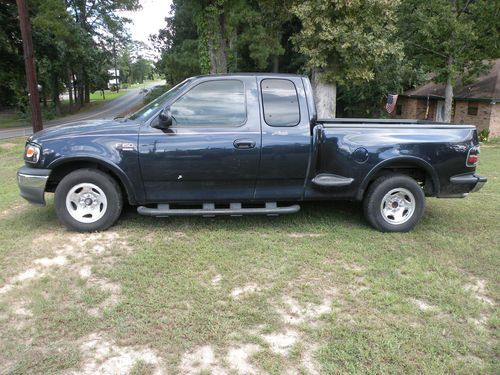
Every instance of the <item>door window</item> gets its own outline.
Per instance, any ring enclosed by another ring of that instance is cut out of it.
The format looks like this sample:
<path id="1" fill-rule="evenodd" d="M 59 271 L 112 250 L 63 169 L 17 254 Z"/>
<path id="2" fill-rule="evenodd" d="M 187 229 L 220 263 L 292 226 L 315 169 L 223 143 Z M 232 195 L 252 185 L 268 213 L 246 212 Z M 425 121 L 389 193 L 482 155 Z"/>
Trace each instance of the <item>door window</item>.
<path id="1" fill-rule="evenodd" d="M 196 86 L 172 104 L 170 108 L 174 124 L 180 126 L 208 126 L 212 125 L 221 126 L 238 126 L 243 124 L 246 120 L 246 111 L 245 94 L 243 82 L 236 80 L 219 80 L 204 82 Z"/>
<path id="2" fill-rule="evenodd" d="M 271 126 L 288 127 L 297 125 L 300 121 L 300 113 L 297 92 L 294 84 L 292 81 L 283 79 L 265 79 L 261 81 L 261 86 L 264 114 L 264 118 L 267 124 Z"/>

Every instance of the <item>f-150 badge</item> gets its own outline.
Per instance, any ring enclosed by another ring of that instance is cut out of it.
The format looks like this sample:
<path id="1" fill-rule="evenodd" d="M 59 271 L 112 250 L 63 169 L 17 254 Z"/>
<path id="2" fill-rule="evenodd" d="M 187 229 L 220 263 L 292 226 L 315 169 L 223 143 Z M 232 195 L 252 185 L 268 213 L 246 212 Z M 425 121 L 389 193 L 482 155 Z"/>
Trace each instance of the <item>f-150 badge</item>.
<path id="1" fill-rule="evenodd" d="M 116 147 L 118 150 L 127 151 L 132 151 L 136 148 L 135 147 L 133 143 L 118 143 L 117 142 Z"/>

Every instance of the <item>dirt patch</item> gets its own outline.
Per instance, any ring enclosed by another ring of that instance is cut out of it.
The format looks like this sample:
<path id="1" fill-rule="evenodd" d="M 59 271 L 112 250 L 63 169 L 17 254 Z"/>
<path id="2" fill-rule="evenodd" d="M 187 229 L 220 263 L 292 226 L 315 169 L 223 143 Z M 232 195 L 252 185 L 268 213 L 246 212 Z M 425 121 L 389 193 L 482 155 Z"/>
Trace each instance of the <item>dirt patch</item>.
<path id="1" fill-rule="evenodd" d="M 244 296 L 255 292 L 260 291 L 260 289 L 257 284 L 253 283 L 250 283 L 240 288 L 235 288 L 231 291 L 231 295 L 234 299 L 238 299 L 243 297 Z"/>
<path id="2" fill-rule="evenodd" d="M 298 341 L 299 335 L 296 331 L 291 329 L 287 329 L 286 331 L 280 333 L 268 334 L 261 336 L 269 345 L 272 351 L 278 354 L 284 355 L 286 356 L 293 345 Z"/>
<path id="3" fill-rule="evenodd" d="M 234 347 L 229 349 L 226 359 L 229 365 L 230 369 L 236 371 L 240 374 L 257 374 L 258 370 L 249 362 L 250 357 L 252 356 L 260 350 L 260 346 L 253 344 L 248 344 L 238 347 Z"/>
<path id="4" fill-rule="evenodd" d="M 15 212 L 15 213 L 19 213 L 25 210 L 29 207 L 27 203 L 22 203 L 24 204 L 18 204 L 16 205 L 3 210 L 4 211 L 0 211 L 0 218 L 4 218 L 8 216 L 9 216 Z"/>
<path id="5" fill-rule="evenodd" d="M 80 374 L 84 375 L 99 374 L 125 374 L 129 372 L 139 360 L 153 369 L 153 374 L 159 375 L 164 373 L 162 361 L 160 357 L 152 350 L 144 347 L 118 346 L 113 340 L 107 339 L 100 334 L 94 333 L 83 339 L 80 348 L 83 358 L 83 363 L 80 369 L 66 372 L 64 374 Z"/>
<path id="6" fill-rule="evenodd" d="M 83 265 L 78 269 L 78 273 L 81 278 L 84 279 L 88 279 L 92 274 L 91 266 L 89 265 Z"/>
<path id="7" fill-rule="evenodd" d="M 33 317 L 33 313 L 28 309 L 27 304 L 25 301 L 17 301 L 12 304 L 11 309 L 15 315 L 26 318 L 29 318 Z"/>
<path id="8" fill-rule="evenodd" d="M 11 143 L 0 143 L 0 148 L 3 149 L 11 149 L 17 146 L 15 145 L 17 144 Z"/>
<path id="9" fill-rule="evenodd" d="M 464 289 L 471 292 L 475 298 L 484 303 L 491 306 L 494 306 L 495 304 L 494 300 L 488 296 L 487 297 L 486 290 L 486 281 L 482 279 L 475 279 L 472 283 L 465 285 Z"/>
<path id="10" fill-rule="evenodd" d="M 413 299 L 412 301 L 414 305 L 418 307 L 421 311 L 433 311 L 437 310 L 437 307 L 432 305 L 427 302 L 423 300 L 417 299 Z"/>
<path id="11" fill-rule="evenodd" d="M 348 289 L 349 291 L 352 295 L 356 295 L 364 291 L 369 289 L 370 288 L 366 285 L 364 277 L 360 276 L 355 277 L 355 278 L 353 283 L 349 285 Z"/>
<path id="12" fill-rule="evenodd" d="M 215 287 L 219 286 L 222 279 L 222 277 L 219 273 L 218 275 L 214 276 L 211 281 L 211 285 L 214 287 Z"/>
<path id="13" fill-rule="evenodd" d="M 312 375 L 319 375 L 320 373 L 319 369 L 319 365 L 314 357 L 314 355 L 318 349 L 318 345 L 314 343 L 308 344 L 306 348 L 303 352 L 301 356 L 301 360 L 300 362 L 303 367 L 306 371 L 307 374 Z"/>
<path id="14" fill-rule="evenodd" d="M 283 297 L 284 309 L 279 308 L 277 309 L 284 323 L 292 325 L 295 325 L 303 323 L 315 324 L 318 318 L 325 314 L 331 312 L 331 305 L 333 296 L 337 293 L 337 289 L 331 289 L 327 291 L 325 296 L 320 304 L 309 303 L 302 305 L 295 299 L 286 295 Z"/>
<path id="15" fill-rule="evenodd" d="M 215 374 L 225 374 L 227 373 L 218 363 L 216 359 L 214 351 L 212 347 L 207 345 L 195 349 L 184 354 L 181 360 L 180 368 L 179 369 L 181 374 L 197 374 L 203 371 L 209 371 Z"/>
<path id="16" fill-rule="evenodd" d="M 324 234 L 314 233 L 291 233 L 287 235 L 289 236 L 287 237 L 294 238 L 316 238 L 324 236 L 322 235 Z"/>
<path id="17" fill-rule="evenodd" d="M 67 258 L 64 256 L 60 255 L 53 258 L 44 258 L 36 259 L 34 262 L 35 264 L 40 265 L 44 267 L 59 266 L 65 265 L 67 262 Z"/>
<path id="18" fill-rule="evenodd" d="M 30 268 L 20 273 L 9 280 L 0 290 L 0 295 L 4 294 L 8 292 L 14 288 L 17 284 L 21 284 L 26 281 L 39 278 L 45 274 L 36 268 Z"/>
<path id="19" fill-rule="evenodd" d="M 365 270 L 365 268 L 359 265 L 355 264 L 344 264 L 343 267 L 345 270 L 350 271 L 357 272 L 361 272 Z"/>

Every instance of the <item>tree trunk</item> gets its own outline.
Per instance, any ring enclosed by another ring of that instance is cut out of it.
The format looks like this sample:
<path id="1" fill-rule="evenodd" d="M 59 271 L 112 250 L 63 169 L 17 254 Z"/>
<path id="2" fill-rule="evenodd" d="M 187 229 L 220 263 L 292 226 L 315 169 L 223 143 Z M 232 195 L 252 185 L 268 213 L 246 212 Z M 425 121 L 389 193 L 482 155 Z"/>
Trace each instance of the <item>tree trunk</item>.
<path id="1" fill-rule="evenodd" d="M 317 115 L 318 118 L 336 118 L 336 100 L 337 88 L 336 84 L 326 83 L 322 80 L 322 73 L 317 69 L 313 69 L 313 83 L 314 95 L 316 103 Z"/>
<path id="2" fill-rule="evenodd" d="M 86 71 L 84 69 L 84 99 L 85 103 L 90 103 L 90 86 L 88 80 L 88 75 Z"/>
<path id="3" fill-rule="evenodd" d="M 217 61 L 215 48 L 214 43 L 214 36 L 209 33 L 207 38 L 208 40 L 208 50 L 210 66 L 210 74 L 216 74 L 217 72 Z"/>
<path id="4" fill-rule="evenodd" d="M 226 22 L 224 12 L 218 16 L 218 29 L 217 27 L 218 35 L 218 64 L 217 73 L 228 73 L 227 66 L 227 58 L 225 30 L 225 22 Z"/>
<path id="5" fill-rule="evenodd" d="M 54 74 L 52 77 L 52 81 L 53 85 L 52 90 L 52 99 L 55 111 L 57 116 L 61 115 L 61 105 L 59 95 L 59 84 L 58 75 Z"/>
<path id="6" fill-rule="evenodd" d="M 451 122 L 452 113 L 453 95 L 453 88 L 451 80 L 451 76 L 449 76 L 446 83 L 445 92 L 444 116 L 444 122 L 449 123 Z"/>
<path id="7" fill-rule="evenodd" d="M 72 113 L 73 109 L 73 99 L 72 80 L 72 76 L 70 71 L 68 69 L 67 83 L 66 83 L 68 91 L 69 101 L 69 113 Z"/>
<path id="8" fill-rule="evenodd" d="M 278 73 L 279 71 L 279 57 L 278 55 L 274 55 L 273 58 L 273 70 L 271 70 L 275 73 Z"/>
<path id="9" fill-rule="evenodd" d="M 84 84 L 82 80 L 82 75 L 78 75 L 78 100 L 79 108 L 82 108 L 84 105 Z"/>

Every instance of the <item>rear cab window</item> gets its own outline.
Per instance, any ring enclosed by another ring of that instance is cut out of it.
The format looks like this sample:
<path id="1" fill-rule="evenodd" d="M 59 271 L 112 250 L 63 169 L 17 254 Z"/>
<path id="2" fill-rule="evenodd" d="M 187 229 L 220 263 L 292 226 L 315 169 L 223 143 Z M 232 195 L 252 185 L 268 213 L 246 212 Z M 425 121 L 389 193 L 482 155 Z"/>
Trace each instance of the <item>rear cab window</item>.
<path id="1" fill-rule="evenodd" d="M 300 112 L 297 91 L 294 83 L 287 79 L 263 79 L 261 82 L 261 89 L 263 106 L 264 118 L 265 122 L 270 126 L 279 127 L 292 127 L 298 125 L 300 121 Z"/>

